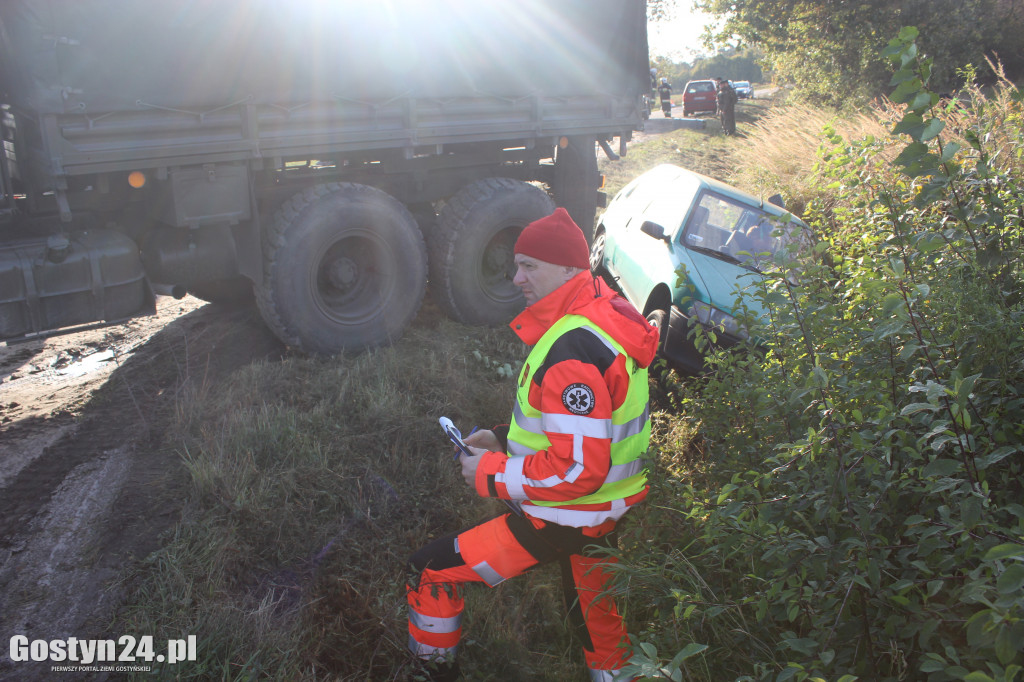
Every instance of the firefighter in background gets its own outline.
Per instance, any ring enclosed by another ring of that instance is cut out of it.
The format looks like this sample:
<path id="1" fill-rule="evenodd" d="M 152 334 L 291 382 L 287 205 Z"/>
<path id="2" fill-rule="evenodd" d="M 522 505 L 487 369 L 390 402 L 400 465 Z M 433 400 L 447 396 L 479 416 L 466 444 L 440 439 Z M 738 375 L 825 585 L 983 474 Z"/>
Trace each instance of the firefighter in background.
<path id="1" fill-rule="evenodd" d="M 479 495 L 512 501 L 517 513 L 507 513 L 432 542 L 411 556 L 408 590 L 409 645 L 432 680 L 454 680 L 459 675 L 454 656 L 461 635 L 462 593 L 465 583 L 483 583 L 491 587 L 544 563 L 559 562 L 570 620 L 581 640 L 591 681 L 608 682 L 618 679 L 629 657 L 625 628 L 613 599 L 605 593 L 610 578 L 609 557 L 592 554 L 591 546 L 615 547 L 617 520 L 647 496 L 646 470 L 642 458 L 649 445 L 648 367 L 657 353 L 658 333 L 627 301 L 613 292 L 589 271 L 589 250 L 582 232 L 562 207 L 525 227 L 514 248 L 517 271 L 513 282 L 523 290 L 528 307 L 510 323 L 513 330 L 531 349 L 519 378 L 511 424 L 475 433 L 465 439 L 475 456 L 460 455 L 463 478 Z"/>
<path id="2" fill-rule="evenodd" d="M 672 89 L 667 79 L 668 78 L 662 78 L 658 90 L 662 110 L 666 118 L 671 118 L 671 109 L 672 105 L 671 100 Z"/>

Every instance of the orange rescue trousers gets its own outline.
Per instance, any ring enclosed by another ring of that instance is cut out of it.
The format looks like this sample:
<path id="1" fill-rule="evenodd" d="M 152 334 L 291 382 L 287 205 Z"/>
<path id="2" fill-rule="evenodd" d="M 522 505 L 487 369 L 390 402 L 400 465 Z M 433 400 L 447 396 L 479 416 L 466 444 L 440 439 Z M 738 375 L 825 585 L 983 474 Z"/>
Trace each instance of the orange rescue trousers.
<path id="1" fill-rule="evenodd" d="M 407 590 L 410 650 L 423 660 L 453 663 L 461 632 L 461 617 L 464 603 L 460 592 L 465 583 L 483 583 L 491 587 L 542 564 L 558 560 L 562 567 L 563 587 L 570 619 L 583 645 L 584 655 L 592 680 L 612 681 L 629 658 L 628 642 L 621 617 L 610 597 L 603 594 L 611 576 L 603 567 L 613 562 L 612 558 L 588 556 L 587 546 L 609 547 L 615 544 L 615 531 L 599 537 L 587 536 L 580 530 L 512 514 L 504 514 L 463 531 L 437 539 L 415 553 L 409 560 L 411 574 Z"/>

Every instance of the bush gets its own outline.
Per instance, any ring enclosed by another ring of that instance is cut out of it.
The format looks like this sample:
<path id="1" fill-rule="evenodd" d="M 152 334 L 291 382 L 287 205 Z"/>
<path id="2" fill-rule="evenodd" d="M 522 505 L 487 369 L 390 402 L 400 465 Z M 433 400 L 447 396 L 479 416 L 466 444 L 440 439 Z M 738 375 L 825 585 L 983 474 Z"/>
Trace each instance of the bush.
<path id="1" fill-rule="evenodd" d="M 687 414 L 699 416 L 707 460 L 682 470 L 662 454 L 658 501 L 638 530 L 636 560 L 620 570 L 634 597 L 634 667 L 651 679 L 1013 680 L 1022 677 L 1024 631 L 1024 304 L 1024 191 L 1019 173 L 1024 131 L 1021 95 L 1005 82 L 989 100 L 975 90 L 951 107 L 926 87 L 931 64 L 916 56 L 915 31 L 905 29 L 886 52 L 896 67 L 893 101 L 902 108 L 893 133 L 910 137 L 892 156 L 892 140 L 847 141 L 827 128 L 816 177 L 830 188 L 829 202 L 810 201 L 806 217 L 816 244 L 769 272 L 758 295 L 772 315 L 756 335 L 765 340 L 766 355 L 718 355 L 714 375 L 679 385 L 676 399 Z"/>

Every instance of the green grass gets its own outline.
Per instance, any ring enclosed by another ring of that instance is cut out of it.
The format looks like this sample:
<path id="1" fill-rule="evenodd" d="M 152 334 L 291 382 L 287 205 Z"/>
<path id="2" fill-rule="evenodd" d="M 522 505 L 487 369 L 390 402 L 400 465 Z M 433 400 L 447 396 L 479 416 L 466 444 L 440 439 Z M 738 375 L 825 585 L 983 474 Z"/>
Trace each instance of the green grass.
<path id="1" fill-rule="evenodd" d="M 494 367 L 520 362 L 524 348 L 509 330 L 469 329 L 440 318 L 429 305 L 403 340 L 393 347 L 350 358 L 317 359 L 298 357 L 246 367 L 222 385 L 195 391 L 180 406 L 176 441 L 191 480 L 184 518 L 164 548 L 149 558 L 120 627 L 127 631 L 152 633 L 158 639 L 198 634 L 200 660 L 158 670 L 162 676 L 184 679 L 405 679 L 407 663 L 404 589 L 406 556 L 433 538 L 501 511 L 499 503 L 478 498 L 463 482 L 436 421 L 443 414 L 464 425 L 506 422 L 514 385 Z M 508 669 L 520 670 L 523 680 L 565 680 L 584 674 L 561 613 L 558 575 L 542 570 L 494 590 L 474 590 L 469 594 L 463 660 L 475 679 L 510 680 Z"/>

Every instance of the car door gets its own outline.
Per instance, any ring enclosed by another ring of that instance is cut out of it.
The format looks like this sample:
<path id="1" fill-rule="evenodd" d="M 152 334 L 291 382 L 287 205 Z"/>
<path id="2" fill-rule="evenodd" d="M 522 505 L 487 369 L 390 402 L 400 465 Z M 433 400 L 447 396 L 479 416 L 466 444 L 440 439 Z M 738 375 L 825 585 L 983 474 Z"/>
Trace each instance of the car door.
<path id="1" fill-rule="evenodd" d="M 678 255 L 671 245 L 675 242 L 691 203 L 693 193 L 680 183 L 674 183 L 669 187 L 665 187 L 652 198 L 643 211 L 633 215 L 629 223 L 626 237 L 619 241 L 613 259 L 619 285 L 628 300 L 642 312 L 654 287 L 663 282 L 672 287 L 675 280 L 675 271 L 680 262 Z M 655 223 L 663 229 L 668 241 L 659 239 L 643 232 L 641 228 L 645 222 Z"/>

